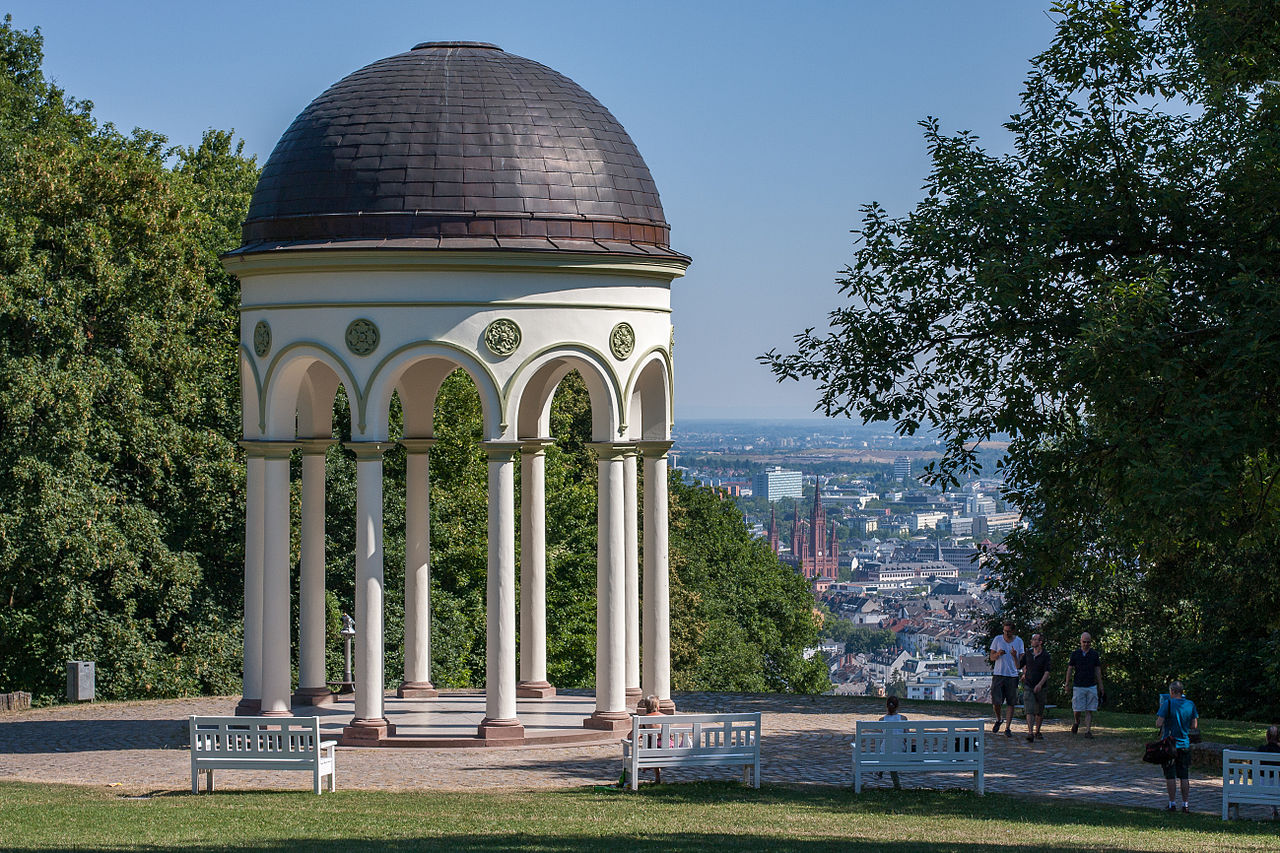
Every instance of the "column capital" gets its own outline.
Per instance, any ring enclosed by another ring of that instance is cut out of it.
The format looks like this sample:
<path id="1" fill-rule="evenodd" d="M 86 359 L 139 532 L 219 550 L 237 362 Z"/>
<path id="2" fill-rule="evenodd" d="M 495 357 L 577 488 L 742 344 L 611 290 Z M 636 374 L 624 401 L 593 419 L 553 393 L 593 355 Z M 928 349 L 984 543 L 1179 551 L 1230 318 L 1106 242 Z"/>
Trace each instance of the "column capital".
<path id="1" fill-rule="evenodd" d="M 620 460 L 636 452 L 636 445 L 632 442 L 591 442 L 586 445 L 595 450 L 601 459 L 614 460 Z"/>
<path id="2" fill-rule="evenodd" d="M 489 461 L 511 461 L 522 446 L 520 442 L 514 442 L 494 440 L 487 440 L 482 443 Z"/>
<path id="3" fill-rule="evenodd" d="M 397 443 L 405 449 L 409 453 L 428 453 L 433 446 L 437 443 L 437 439 L 433 438 L 417 438 L 410 437 L 400 439 Z"/>
<path id="4" fill-rule="evenodd" d="M 293 450 L 299 446 L 297 442 L 291 441 L 269 440 L 253 440 L 248 439 L 237 442 L 245 451 L 247 457 L 256 458 L 275 459 L 288 458 Z"/>
<path id="5" fill-rule="evenodd" d="M 669 440 L 661 441 L 652 441 L 646 440 L 636 442 L 636 447 L 640 455 L 646 458 L 660 458 L 665 457 L 675 442 Z"/>
<path id="6" fill-rule="evenodd" d="M 322 455 L 326 453 L 327 449 L 337 443 L 336 439 L 328 438 L 306 438 L 297 440 L 296 445 L 303 455 Z"/>
<path id="7" fill-rule="evenodd" d="M 367 441 L 350 441 L 343 443 L 343 446 L 354 453 L 359 461 L 380 461 L 385 453 L 396 446 L 391 442 Z"/>
<path id="8" fill-rule="evenodd" d="M 520 450 L 522 454 L 544 454 L 547 448 L 555 444 L 555 440 L 551 438 L 531 438 L 520 441 Z"/>

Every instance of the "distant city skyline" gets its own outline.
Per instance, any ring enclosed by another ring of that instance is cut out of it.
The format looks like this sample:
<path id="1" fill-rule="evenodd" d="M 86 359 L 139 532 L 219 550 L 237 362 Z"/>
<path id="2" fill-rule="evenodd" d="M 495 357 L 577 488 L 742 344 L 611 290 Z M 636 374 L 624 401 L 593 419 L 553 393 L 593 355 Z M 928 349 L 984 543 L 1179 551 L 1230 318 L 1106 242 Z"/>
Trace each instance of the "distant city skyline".
<path id="1" fill-rule="evenodd" d="M 816 392 L 798 383 L 778 385 L 754 357 L 773 347 L 787 349 L 795 332 L 824 324 L 827 312 L 841 303 L 833 279 L 849 258 L 860 205 L 877 200 L 893 214 L 907 213 L 917 200 L 929 164 L 917 122 L 932 114 L 950 131 L 973 130 L 991 152 L 1007 150 L 1008 136 L 999 126 L 1015 110 L 1029 59 L 1048 45 L 1054 30 L 1044 2 L 997 0 L 982 3 L 920 2 L 650 3 L 643 7 L 575 2 L 461 4 L 390 2 L 356 5 L 320 0 L 309 2 L 181 4 L 15 0 L 5 5 L 18 29 L 40 27 L 45 37 L 45 73 L 73 96 L 95 102 L 96 116 L 125 130 L 141 127 L 164 134 L 176 145 L 196 145 L 205 128 L 233 129 L 262 164 L 293 117 L 328 86 L 364 65 L 431 39 L 485 40 L 563 72 L 596 96 L 627 128 L 653 172 L 672 231 L 672 246 L 695 259 L 686 277 L 673 282 L 677 419 L 812 419 Z"/>

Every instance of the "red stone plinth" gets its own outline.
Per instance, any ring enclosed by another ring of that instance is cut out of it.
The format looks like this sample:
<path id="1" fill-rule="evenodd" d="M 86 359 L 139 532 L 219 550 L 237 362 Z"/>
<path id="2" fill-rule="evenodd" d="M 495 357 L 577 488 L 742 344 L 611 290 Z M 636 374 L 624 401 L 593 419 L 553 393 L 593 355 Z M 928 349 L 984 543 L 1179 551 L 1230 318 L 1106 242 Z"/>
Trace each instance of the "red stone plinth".
<path id="1" fill-rule="evenodd" d="M 487 717 L 478 725 L 477 736 L 486 742 L 501 741 L 524 741 L 524 726 L 516 719 L 492 719 Z"/>
<path id="2" fill-rule="evenodd" d="M 519 682 L 517 685 L 517 698 L 525 698 L 544 699 L 556 696 L 556 688 L 545 681 L 534 681 L 532 682 Z"/>
<path id="3" fill-rule="evenodd" d="M 397 688 L 397 696 L 400 698 L 437 698 L 439 694 L 430 681 L 418 682 L 405 681 Z"/>

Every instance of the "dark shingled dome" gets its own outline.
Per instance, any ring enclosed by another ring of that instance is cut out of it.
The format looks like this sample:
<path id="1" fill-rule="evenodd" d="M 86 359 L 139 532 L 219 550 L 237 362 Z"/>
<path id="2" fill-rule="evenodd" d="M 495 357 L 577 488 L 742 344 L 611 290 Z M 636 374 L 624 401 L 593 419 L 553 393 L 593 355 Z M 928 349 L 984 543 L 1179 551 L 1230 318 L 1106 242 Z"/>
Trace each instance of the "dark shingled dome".
<path id="1" fill-rule="evenodd" d="M 535 62 L 477 42 L 433 42 L 374 63 L 344 78 L 312 102 L 284 133 L 264 167 L 243 230 L 243 244 L 236 254 L 285 249 L 349 248 L 504 249 L 584 252 L 685 258 L 669 248 L 669 233 L 655 184 L 641 156 L 622 126 L 596 99 L 568 78 Z"/>

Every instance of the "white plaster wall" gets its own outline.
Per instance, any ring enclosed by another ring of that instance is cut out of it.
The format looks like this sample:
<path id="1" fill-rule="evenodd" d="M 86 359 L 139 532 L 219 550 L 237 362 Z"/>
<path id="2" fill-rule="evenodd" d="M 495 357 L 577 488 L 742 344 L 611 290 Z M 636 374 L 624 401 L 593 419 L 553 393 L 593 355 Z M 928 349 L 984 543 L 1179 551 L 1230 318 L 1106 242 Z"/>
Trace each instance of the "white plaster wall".
<path id="1" fill-rule="evenodd" d="M 451 358 L 469 369 L 486 404 L 486 439 L 518 440 L 516 408 L 526 380 L 554 354 L 580 357 L 575 366 L 585 373 L 598 369 L 610 412 L 597 428 L 598 440 L 624 440 L 640 426 L 625 426 L 639 367 L 659 358 L 665 360 L 666 392 L 670 392 L 670 288 L 672 279 L 683 274 L 684 263 L 635 259 L 532 256 L 503 253 L 446 256 L 428 252 L 289 252 L 228 259 L 225 266 L 242 280 L 241 332 L 246 373 L 245 434 L 285 440 L 292 437 L 292 416 L 306 367 L 318 359 L 330 365 L 364 409 L 363 424 L 356 423 L 356 438 L 381 441 L 387 434 L 386 409 L 400 374 L 418 359 L 429 356 Z M 482 338 L 489 323 L 503 317 L 519 325 L 522 339 L 516 351 L 504 357 L 490 353 Z M 352 353 L 344 341 L 348 324 L 359 317 L 372 321 L 380 331 L 378 349 L 364 357 Z M 625 360 L 617 360 L 610 351 L 609 336 L 618 322 L 628 322 L 635 331 L 635 347 Z M 254 328 L 260 319 L 271 325 L 271 347 L 263 357 L 254 353 Z M 264 411 L 247 397 L 256 386 Z M 653 438 L 652 413 L 646 413 L 646 434 Z M 669 412 L 669 399 L 660 407 Z"/>

